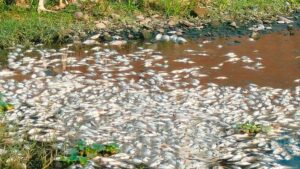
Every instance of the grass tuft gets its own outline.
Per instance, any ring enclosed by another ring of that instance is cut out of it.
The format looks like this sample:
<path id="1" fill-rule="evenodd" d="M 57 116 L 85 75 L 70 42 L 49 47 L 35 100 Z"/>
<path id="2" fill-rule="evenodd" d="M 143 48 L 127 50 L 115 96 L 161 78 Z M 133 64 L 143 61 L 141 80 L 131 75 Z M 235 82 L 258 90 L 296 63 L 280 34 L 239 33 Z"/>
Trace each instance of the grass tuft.
<path id="1" fill-rule="evenodd" d="M 271 129 L 271 127 L 269 126 L 264 126 L 260 124 L 257 124 L 253 122 L 247 122 L 239 124 L 238 125 L 237 123 L 236 128 L 239 133 L 246 134 L 250 134 L 265 133 L 269 132 Z"/>
<path id="2" fill-rule="evenodd" d="M 27 9 L 19 8 L 15 6 L 11 6 L 8 8 L 2 7 L 5 5 L 0 5 L 2 10 L 0 12 L 0 40 L 0 48 L 4 48 L 12 46 L 17 44 L 30 45 L 32 42 L 37 43 L 43 43 L 47 44 L 54 43 L 64 43 L 68 36 L 74 32 L 75 32 L 90 28 L 82 21 L 76 21 L 70 8 L 68 8 L 64 11 L 56 13 L 46 13 L 38 14 L 35 9 Z"/>
<path id="3" fill-rule="evenodd" d="M 74 147 L 69 149 L 66 156 L 62 156 L 60 160 L 70 165 L 71 164 L 76 164 L 78 163 L 82 165 L 83 166 L 87 164 L 88 160 L 90 160 L 95 157 L 100 156 L 108 156 L 113 155 L 119 153 L 120 149 L 119 150 L 119 145 L 115 143 L 105 144 L 101 144 L 95 143 L 91 145 L 86 145 L 88 144 L 84 141 L 82 140 L 77 140 L 74 146 Z"/>

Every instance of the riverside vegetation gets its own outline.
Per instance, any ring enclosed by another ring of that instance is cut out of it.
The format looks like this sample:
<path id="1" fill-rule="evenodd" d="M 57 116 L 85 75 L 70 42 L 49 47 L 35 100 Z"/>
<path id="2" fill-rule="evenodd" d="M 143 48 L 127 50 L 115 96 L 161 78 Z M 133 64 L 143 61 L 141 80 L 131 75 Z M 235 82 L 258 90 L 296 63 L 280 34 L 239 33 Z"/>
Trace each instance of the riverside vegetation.
<path id="1" fill-rule="evenodd" d="M 17 132 L 16 128 L 12 127 L 8 124 L 5 123 L 4 113 L 9 113 L 9 111 L 13 109 L 12 105 L 3 100 L 3 96 L 1 94 L 0 101 L 0 111 L 1 115 L 0 118 L 0 168 L 7 169 L 13 169 L 34 168 L 48 168 L 53 161 L 56 153 L 57 155 L 57 151 L 52 149 L 50 144 L 36 142 L 34 141 L 29 141 L 26 139 L 20 138 L 15 135 L 13 137 L 11 133 Z"/>
<path id="2" fill-rule="evenodd" d="M 162 16 L 158 19 L 162 21 L 169 20 L 170 26 L 175 21 L 179 19 L 188 20 L 193 23 L 198 23 L 198 25 L 204 23 L 219 23 L 231 21 L 245 22 L 249 21 L 268 20 L 273 21 L 277 15 L 287 15 L 293 12 L 297 12 L 299 8 L 299 0 L 224 0 L 204 1 L 194 0 L 190 1 L 182 0 L 144 0 L 140 1 L 136 0 L 102 0 L 97 2 L 83 1 L 78 1 L 78 3 L 69 5 L 65 9 L 52 13 L 44 13 L 38 14 L 36 10 L 37 2 L 31 0 L 28 8 L 23 8 L 12 5 L 6 5 L 3 0 L 0 0 L 0 48 L 2 49 L 17 44 L 43 43 L 47 44 L 56 43 L 63 43 L 71 41 L 74 35 L 79 35 L 84 38 L 86 34 L 97 32 L 97 22 L 104 20 L 110 21 L 106 25 L 125 27 L 131 27 L 128 25 L 135 25 L 138 19 L 137 18 L 141 19 L 140 15 L 145 15 L 144 17 Z M 196 7 L 200 7 L 199 11 L 201 16 L 195 18 L 190 14 Z M 142 24 L 137 24 L 136 28 L 142 28 L 146 26 Z M 50 1 L 48 5 L 50 9 L 54 2 Z"/>

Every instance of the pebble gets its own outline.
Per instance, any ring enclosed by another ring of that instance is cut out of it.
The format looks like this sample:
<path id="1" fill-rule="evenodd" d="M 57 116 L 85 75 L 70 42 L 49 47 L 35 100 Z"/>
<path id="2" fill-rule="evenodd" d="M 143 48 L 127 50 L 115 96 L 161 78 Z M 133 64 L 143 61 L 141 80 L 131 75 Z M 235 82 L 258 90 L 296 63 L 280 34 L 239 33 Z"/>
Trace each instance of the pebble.
<path id="1" fill-rule="evenodd" d="M 99 44 L 99 42 L 97 42 L 97 41 L 93 39 L 90 39 L 83 42 L 84 45 L 90 45 Z"/>
<path id="2" fill-rule="evenodd" d="M 158 34 L 155 36 L 155 40 L 158 41 L 162 40 L 163 35 L 162 34 Z"/>
<path id="3" fill-rule="evenodd" d="M 123 40 L 115 40 L 109 43 L 109 44 L 113 46 L 119 46 L 127 44 L 127 41 Z"/>
<path id="4" fill-rule="evenodd" d="M 166 35 L 163 35 L 162 38 L 163 41 L 170 41 L 170 36 Z"/>

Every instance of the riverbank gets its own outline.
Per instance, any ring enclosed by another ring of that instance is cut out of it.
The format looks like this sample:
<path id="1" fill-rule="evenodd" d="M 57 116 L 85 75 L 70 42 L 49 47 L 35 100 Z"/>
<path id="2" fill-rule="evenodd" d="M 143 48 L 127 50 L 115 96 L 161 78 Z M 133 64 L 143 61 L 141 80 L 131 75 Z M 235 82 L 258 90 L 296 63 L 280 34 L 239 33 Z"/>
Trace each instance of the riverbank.
<path id="1" fill-rule="evenodd" d="M 53 44 L 73 42 L 86 40 L 92 35 L 98 34 L 97 41 L 111 41 L 115 39 L 133 40 L 142 39 L 150 40 L 154 39 L 157 34 L 167 34 L 171 31 L 179 36 L 197 37 L 201 36 L 203 37 L 241 35 L 252 35 L 255 30 L 268 32 L 285 29 L 291 24 L 290 19 L 295 21 L 294 27 L 299 25 L 299 3 L 293 0 L 286 1 L 280 0 L 272 0 L 272 2 L 261 1 L 257 0 L 248 2 L 216 0 L 218 1 L 197 4 L 190 1 L 187 3 L 181 3 L 178 1 L 158 1 L 138 3 L 134 1 L 120 2 L 102 1 L 98 3 L 90 3 L 72 4 L 63 9 L 56 12 L 52 12 L 37 14 L 36 7 L 33 3 L 31 8 L 22 8 L 14 6 L 8 6 L 1 3 L 0 10 L 0 39 L 1 37 L 0 48 L 2 49 L 19 44 L 24 45 L 29 45 L 33 43 Z M 278 22 L 285 25 L 274 26 L 272 30 L 273 25 Z M 47 7 L 52 10 L 51 4 Z M 287 18 L 281 16 L 291 16 Z"/>

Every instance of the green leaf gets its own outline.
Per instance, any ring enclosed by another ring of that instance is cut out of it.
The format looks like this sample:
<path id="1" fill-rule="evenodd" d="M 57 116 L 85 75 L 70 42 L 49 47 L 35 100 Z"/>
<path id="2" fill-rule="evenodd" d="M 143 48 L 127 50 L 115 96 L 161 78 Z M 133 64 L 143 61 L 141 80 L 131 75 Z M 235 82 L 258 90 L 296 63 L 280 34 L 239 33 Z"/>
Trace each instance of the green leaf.
<path id="1" fill-rule="evenodd" d="M 72 156 L 73 155 L 78 155 L 79 151 L 75 148 L 72 148 L 68 150 L 68 154 Z"/>
<path id="2" fill-rule="evenodd" d="M 104 145 L 96 143 L 95 143 L 91 145 L 91 148 L 96 151 L 99 152 L 104 150 L 105 149 Z"/>
<path id="3" fill-rule="evenodd" d="M 104 146 L 105 148 L 104 153 L 113 154 L 115 154 L 119 152 L 119 145 L 115 143 L 112 143 L 108 144 Z"/>
<path id="4" fill-rule="evenodd" d="M 79 158 L 78 156 L 80 164 L 84 166 L 85 165 L 87 164 L 88 160 L 86 157 L 79 156 Z"/>
<path id="5" fill-rule="evenodd" d="M 76 155 L 71 155 L 67 158 L 72 162 L 77 162 L 79 159 L 80 158 Z"/>
<path id="6" fill-rule="evenodd" d="M 99 154 L 95 151 L 87 151 L 86 153 L 86 157 L 90 159 L 95 157 Z"/>
<path id="7" fill-rule="evenodd" d="M 77 140 L 75 143 L 75 147 L 82 151 L 84 151 L 86 147 L 86 142 L 82 140 Z"/>

